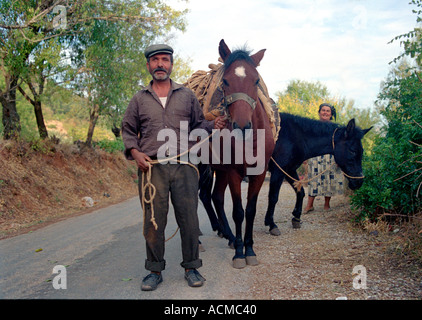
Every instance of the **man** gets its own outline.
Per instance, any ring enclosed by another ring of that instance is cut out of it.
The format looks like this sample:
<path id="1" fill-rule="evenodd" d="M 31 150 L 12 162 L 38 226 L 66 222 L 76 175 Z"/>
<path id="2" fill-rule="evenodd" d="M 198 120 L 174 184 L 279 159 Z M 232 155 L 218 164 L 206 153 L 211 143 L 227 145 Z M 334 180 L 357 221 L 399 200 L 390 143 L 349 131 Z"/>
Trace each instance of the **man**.
<path id="1" fill-rule="evenodd" d="M 144 233 L 147 257 L 144 267 L 151 272 L 142 281 L 141 289 L 145 291 L 155 290 L 163 280 L 161 273 L 165 268 L 164 252 L 165 246 L 165 238 L 164 233 L 167 222 L 169 200 L 169 193 L 173 205 L 177 222 L 180 228 L 183 261 L 181 265 L 185 270 L 185 278 L 190 286 L 194 287 L 203 286 L 204 279 L 196 269 L 202 266 L 202 261 L 199 257 L 199 224 L 197 215 L 198 195 L 198 178 L 196 170 L 189 165 L 170 162 L 166 164 L 156 163 L 152 166 L 151 161 L 156 160 L 160 147 L 166 142 L 158 140 L 158 133 L 163 129 L 172 129 L 177 135 L 178 150 L 180 150 L 180 135 L 181 121 L 189 124 L 189 131 L 198 128 L 206 129 L 210 134 L 213 128 L 220 129 L 225 127 L 225 122 L 221 116 L 212 121 L 206 121 L 198 101 L 191 90 L 171 80 L 170 76 L 173 66 L 173 50 L 169 45 L 160 44 L 148 47 L 144 52 L 147 59 L 147 67 L 153 79 L 147 87 L 137 92 L 130 102 L 123 119 L 122 126 L 122 135 L 125 146 L 125 156 L 130 160 L 135 160 L 139 169 L 139 187 L 140 197 L 142 203 L 142 172 L 146 172 L 151 165 L 151 183 L 156 187 L 156 193 L 152 203 L 153 209 L 149 203 L 144 205 Z M 151 221 L 152 209 L 154 213 L 155 221 Z"/>

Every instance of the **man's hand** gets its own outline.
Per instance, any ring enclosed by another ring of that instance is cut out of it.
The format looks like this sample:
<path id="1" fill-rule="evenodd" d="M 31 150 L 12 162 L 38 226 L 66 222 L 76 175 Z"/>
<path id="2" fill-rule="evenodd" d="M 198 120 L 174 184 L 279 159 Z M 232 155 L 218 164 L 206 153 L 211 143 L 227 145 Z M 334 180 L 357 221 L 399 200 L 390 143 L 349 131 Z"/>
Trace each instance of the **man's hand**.
<path id="1" fill-rule="evenodd" d="M 140 167 L 141 171 L 146 172 L 152 164 L 151 163 L 152 161 L 149 156 L 135 149 L 131 149 L 130 151 L 132 156 L 136 162 L 139 169 Z"/>
<path id="2" fill-rule="evenodd" d="M 226 116 L 219 116 L 215 118 L 214 123 L 214 129 L 222 129 L 226 127 L 227 123 Z"/>

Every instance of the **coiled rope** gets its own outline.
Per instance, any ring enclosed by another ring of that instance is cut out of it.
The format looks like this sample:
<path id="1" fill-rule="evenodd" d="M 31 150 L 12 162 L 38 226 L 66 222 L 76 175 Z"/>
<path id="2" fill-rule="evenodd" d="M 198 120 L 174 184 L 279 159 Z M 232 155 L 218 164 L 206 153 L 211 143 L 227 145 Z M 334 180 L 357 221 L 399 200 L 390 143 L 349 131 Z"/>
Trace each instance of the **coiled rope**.
<path id="1" fill-rule="evenodd" d="M 153 225 L 155 230 L 158 230 L 158 226 L 155 220 L 154 206 L 153 203 L 156 193 L 156 187 L 152 184 L 151 180 L 152 172 L 152 164 L 158 164 L 172 160 L 176 160 L 178 163 L 188 165 L 195 169 L 197 173 L 199 181 L 200 175 L 198 168 L 194 165 L 186 161 L 181 161 L 179 158 L 188 153 L 191 149 L 191 148 L 181 153 L 172 157 L 164 159 L 159 159 L 148 162 L 148 170 L 142 172 L 141 183 L 141 199 L 142 207 L 144 215 L 144 224 L 145 222 L 145 205 L 150 203 L 151 211 L 151 217 L 150 221 Z M 194 145 L 197 147 L 208 141 L 217 131 L 214 132 L 196 144 Z M 173 238 L 177 233 L 180 227 L 178 227 L 172 236 L 166 240 L 166 242 Z M 148 189 L 149 193 L 149 199 L 146 198 L 146 193 Z M 143 182 L 146 180 L 146 183 Z"/>

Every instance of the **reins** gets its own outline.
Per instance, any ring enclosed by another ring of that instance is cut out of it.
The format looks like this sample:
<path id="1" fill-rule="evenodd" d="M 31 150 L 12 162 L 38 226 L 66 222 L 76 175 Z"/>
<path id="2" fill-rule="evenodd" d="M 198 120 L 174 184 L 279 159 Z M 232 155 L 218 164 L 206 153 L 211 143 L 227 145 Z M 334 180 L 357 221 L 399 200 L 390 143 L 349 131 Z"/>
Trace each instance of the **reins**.
<path id="1" fill-rule="evenodd" d="M 296 189 L 299 192 L 302 187 L 302 186 L 319 177 L 323 174 L 328 171 L 334 166 L 337 164 L 335 163 L 331 164 L 329 167 L 317 175 L 308 180 L 302 179 L 298 180 L 292 177 L 284 170 L 281 167 L 275 160 L 272 156 L 271 159 L 280 170 L 288 177 L 292 180 L 294 180 L 293 185 Z M 355 177 L 351 176 L 342 171 L 343 175 L 351 179 L 363 179 L 364 177 L 365 176 Z M 333 133 L 332 138 L 332 144 L 333 150 L 335 149 L 335 145 L 334 140 L 335 134 L 338 129 L 339 128 L 336 128 Z"/>

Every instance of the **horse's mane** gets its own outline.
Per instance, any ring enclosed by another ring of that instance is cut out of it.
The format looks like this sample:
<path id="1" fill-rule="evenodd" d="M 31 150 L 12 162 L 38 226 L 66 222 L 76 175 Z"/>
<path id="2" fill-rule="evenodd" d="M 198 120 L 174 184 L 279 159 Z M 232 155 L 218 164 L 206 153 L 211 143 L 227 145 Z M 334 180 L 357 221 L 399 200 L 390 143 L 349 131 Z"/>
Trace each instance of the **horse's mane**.
<path id="1" fill-rule="evenodd" d="M 281 128 L 288 122 L 292 123 L 294 127 L 299 128 L 304 131 L 304 133 L 321 136 L 325 136 L 329 134 L 332 134 L 335 128 L 340 128 L 344 127 L 334 123 L 328 122 L 324 122 L 304 117 L 287 113 L 280 113 L 281 124 Z"/>
<path id="2" fill-rule="evenodd" d="M 224 67 L 227 69 L 234 61 L 241 60 L 245 60 L 245 61 L 254 65 L 254 63 L 251 57 L 250 56 L 251 51 L 250 51 L 245 48 L 241 48 L 234 51 L 229 56 L 224 63 Z"/>

